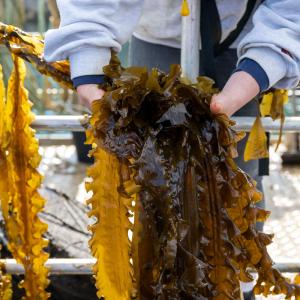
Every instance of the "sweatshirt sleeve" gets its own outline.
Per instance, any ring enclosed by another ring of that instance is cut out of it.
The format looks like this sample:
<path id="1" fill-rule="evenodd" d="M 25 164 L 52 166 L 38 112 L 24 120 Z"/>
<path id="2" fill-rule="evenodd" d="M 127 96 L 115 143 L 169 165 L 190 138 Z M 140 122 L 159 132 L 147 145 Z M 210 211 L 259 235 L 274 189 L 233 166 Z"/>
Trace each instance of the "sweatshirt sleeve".
<path id="1" fill-rule="evenodd" d="M 103 74 L 102 68 L 109 63 L 111 51 L 111 48 L 118 53 L 121 49 L 121 45 L 125 43 L 130 37 L 139 20 L 142 10 L 144 0 L 57 0 L 61 21 L 59 28 L 50 30 L 46 33 L 45 40 L 45 58 L 48 62 L 69 59 L 71 67 L 71 79 L 88 75 L 99 75 Z"/>
<path id="2" fill-rule="evenodd" d="M 265 0 L 258 8 L 253 17 L 253 29 L 242 40 L 238 48 L 239 63 L 246 59 L 250 59 L 258 63 L 268 76 L 269 83 L 269 87 L 284 88 L 291 88 L 296 86 L 300 79 L 300 6 L 297 0 Z"/>

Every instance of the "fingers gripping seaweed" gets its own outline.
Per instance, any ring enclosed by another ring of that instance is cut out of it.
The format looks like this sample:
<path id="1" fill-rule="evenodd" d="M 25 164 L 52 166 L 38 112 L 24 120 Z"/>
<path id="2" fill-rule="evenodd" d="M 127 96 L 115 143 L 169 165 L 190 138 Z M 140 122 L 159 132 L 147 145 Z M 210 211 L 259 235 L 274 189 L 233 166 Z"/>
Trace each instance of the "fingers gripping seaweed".
<path id="1" fill-rule="evenodd" d="M 116 225 L 124 229 L 129 227 L 120 222 L 121 218 L 128 214 L 123 207 L 131 208 L 125 198 L 132 199 L 135 194 L 134 216 L 137 229 L 133 231 L 133 238 L 130 248 L 125 237 L 123 244 L 133 263 L 134 276 L 129 278 L 134 280 L 136 293 L 131 295 L 132 285 L 127 285 L 127 300 L 137 295 L 139 299 L 211 299 L 215 300 L 240 299 L 239 280 L 252 281 L 248 268 L 255 268 L 259 276 L 255 291 L 264 295 L 282 293 L 288 296 L 300 294 L 298 286 L 288 283 L 272 265 L 272 261 L 267 252 L 266 247 L 272 241 L 272 236 L 255 230 L 255 223 L 266 219 L 270 213 L 256 207 L 255 203 L 261 200 L 261 194 L 256 190 L 255 182 L 235 165 L 233 158 L 236 154 L 236 143 L 243 137 L 231 129 L 233 122 L 223 115 L 214 116 L 210 113 L 209 104 L 211 93 L 211 84 L 206 78 L 200 78 L 196 86 L 187 86 L 180 81 L 180 68 L 173 66 L 169 76 L 155 70 L 149 73 L 144 68 L 134 68 L 122 69 L 114 59 L 109 67 L 104 70 L 110 82 L 106 86 L 107 92 L 102 100 L 93 103 L 92 129 L 87 134 L 96 146 L 94 154 L 100 165 L 88 174 L 94 178 L 94 196 L 91 201 L 101 203 L 108 208 L 121 194 L 124 199 L 119 209 L 120 218 L 111 220 L 111 228 L 107 228 L 110 237 L 115 237 Z M 109 300 L 109 292 L 113 289 L 117 291 L 119 282 L 124 282 L 124 272 L 119 272 L 116 277 L 111 277 L 111 290 L 101 285 L 104 275 L 97 277 L 100 288 L 100 295 L 104 295 Z M 113 191 L 107 191 L 105 197 L 97 195 L 95 188 L 102 188 L 108 184 L 115 187 L 118 183 L 119 196 L 110 197 Z M 111 182 L 111 174 L 105 178 L 101 173 L 107 173 L 111 155 L 115 157 L 113 174 L 118 168 L 120 177 Z M 125 275 L 130 273 L 128 266 L 120 261 L 115 258 L 110 267 L 124 265 Z M 97 215 L 99 230 L 101 227 L 101 216 L 95 206 L 92 215 Z M 112 241 L 106 247 L 108 252 L 113 253 Z M 103 238 L 97 242 L 105 247 L 107 241 Z M 93 230 L 92 248 L 97 238 Z M 121 170 L 125 164 L 126 172 Z M 104 218 L 104 227 L 108 226 Z"/>
<path id="2" fill-rule="evenodd" d="M 44 200 L 37 191 L 40 186 L 42 178 L 36 169 L 40 161 L 40 156 L 38 153 L 38 143 L 34 136 L 34 132 L 30 127 L 33 117 L 31 110 L 31 104 L 28 99 L 27 92 L 24 87 L 24 82 L 26 70 L 24 62 L 19 58 L 13 55 L 14 68 L 8 84 L 7 95 L 7 100 L 4 106 L 2 102 L 1 143 L 1 151 L 0 164 L 5 167 L 1 170 L 1 177 L 0 194 L 4 219 L 9 241 L 9 249 L 12 253 L 15 259 L 24 266 L 25 272 L 25 277 L 24 281 L 21 285 L 25 290 L 26 294 L 24 299 L 48 299 L 49 295 L 45 290 L 49 282 L 47 278 L 48 274 L 48 270 L 44 265 L 49 256 L 42 249 L 47 246 L 47 242 L 42 236 L 47 229 L 47 225 L 41 222 L 37 214 L 44 208 Z"/>

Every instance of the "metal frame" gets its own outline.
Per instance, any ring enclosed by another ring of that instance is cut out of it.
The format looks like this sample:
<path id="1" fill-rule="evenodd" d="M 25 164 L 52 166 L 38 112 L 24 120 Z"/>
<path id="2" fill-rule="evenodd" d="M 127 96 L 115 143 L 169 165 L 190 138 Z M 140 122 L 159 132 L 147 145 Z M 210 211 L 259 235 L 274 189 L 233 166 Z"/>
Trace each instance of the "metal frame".
<path id="1" fill-rule="evenodd" d="M 32 127 L 38 130 L 49 131 L 84 131 L 82 124 L 86 117 L 82 116 L 37 116 L 35 121 L 33 122 Z M 233 117 L 232 119 L 237 123 L 233 128 L 240 131 L 250 131 L 255 119 L 254 117 Z M 288 132 L 300 132 L 300 117 L 286 117 L 283 127 L 283 131 Z M 263 118 L 262 122 L 266 131 L 273 132 L 280 130 L 280 120 L 274 121 L 270 118 Z"/>
<path id="2" fill-rule="evenodd" d="M 50 271 L 51 275 L 93 275 L 92 268 L 95 263 L 96 263 L 96 259 L 82 259 L 64 258 L 60 259 L 57 258 L 53 259 L 49 259 L 46 263 L 46 267 L 48 267 Z M 282 272 L 287 273 L 296 273 L 300 272 L 300 261 L 292 261 L 281 261 L 276 263 L 275 267 Z M 24 274 L 24 270 L 23 266 L 19 264 L 13 259 L 2 259 L 0 262 L 5 264 L 6 271 L 8 274 L 12 274 L 19 275 Z"/>
<path id="3" fill-rule="evenodd" d="M 201 41 L 200 40 L 200 10 L 201 0 L 188 0 L 190 12 L 189 16 L 182 17 L 182 26 L 181 49 L 181 59 L 182 75 L 188 78 L 194 82 L 199 75 L 199 66 L 200 64 L 199 49 Z"/>

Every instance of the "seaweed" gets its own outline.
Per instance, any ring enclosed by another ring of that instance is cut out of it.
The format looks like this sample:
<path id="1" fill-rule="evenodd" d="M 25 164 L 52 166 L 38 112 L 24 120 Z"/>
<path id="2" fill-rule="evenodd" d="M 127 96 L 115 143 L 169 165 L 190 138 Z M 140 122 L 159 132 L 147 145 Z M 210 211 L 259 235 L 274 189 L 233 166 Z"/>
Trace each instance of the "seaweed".
<path id="1" fill-rule="evenodd" d="M 191 86 L 183 83 L 179 66 L 172 66 L 169 74 L 165 74 L 155 69 L 149 72 L 143 68 L 122 68 L 114 56 L 111 64 L 104 69 L 109 82 L 103 87 L 107 92 L 101 101 L 95 101 L 92 106 L 91 128 L 87 132 L 89 139 L 94 145 L 94 154 L 103 151 L 118 158 L 119 164 L 113 167 L 119 170 L 119 192 L 124 198 L 120 206 L 120 213 L 124 215 L 123 209 L 133 203 L 134 223 L 137 228 L 133 233 L 131 245 L 126 248 L 130 252 L 134 273 L 133 278 L 138 299 L 240 299 L 239 281 L 253 281 L 250 270 L 255 268 L 259 277 L 254 291 L 265 295 L 282 293 L 289 297 L 300 294 L 299 286 L 290 283 L 275 269 L 266 248 L 272 239 L 272 235 L 259 232 L 254 228 L 257 221 L 265 221 L 270 213 L 255 206 L 262 196 L 253 180 L 237 167 L 233 159 L 237 155 L 236 144 L 244 135 L 231 129 L 234 122 L 223 115 L 212 115 L 209 109 L 209 105 L 213 90 L 211 81 L 206 78 L 198 78 L 198 84 Z M 94 177 L 94 183 L 98 188 L 111 182 L 108 174 L 106 180 L 98 175 Z M 106 195 L 106 199 L 98 199 L 107 207 L 114 201 Z M 112 278 L 110 290 L 116 289 L 120 278 Z M 109 295 L 107 289 L 103 288 L 99 294 Z M 102 162 L 104 170 L 108 169 L 107 162 Z M 132 298 L 132 285 L 127 291 Z M 101 226 L 101 217 L 98 213 L 98 225 Z M 107 251 L 113 251 L 110 243 L 107 247 Z M 108 234 L 113 239 L 118 239 L 114 234 Z M 114 232 L 117 224 L 112 220 Z M 118 264 L 115 259 L 110 268 Z M 96 165 L 100 158 L 95 155 Z M 127 172 L 122 171 L 124 164 Z M 97 170 L 101 172 L 101 163 Z M 97 198 L 96 192 L 92 198 Z M 98 279 L 101 285 L 101 275 Z M 131 271 L 127 268 L 128 276 Z M 106 296 L 108 300 L 113 298 Z"/>
<path id="2" fill-rule="evenodd" d="M 59 83 L 68 88 L 73 88 L 72 82 L 70 78 L 70 70 L 68 61 L 63 61 L 50 63 L 45 61 L 44 56 L 44 41 L 40 36 L 27 33 L 16 27 L 11 25 L 7 25 L 1 22 L 0 23 L 0 44 L 4 44 L 12 54 L 13 54 L 34 65 L 40 73 L 51 77 Z"/>
<path id="3" fill-rule="evenodd" d="M 0 299 L 3 300 L 11 300 L 12 298 L 12 280 L 11 275 L 9 275 L 5 274 L 5 266 L 2 262 L 0 265 Z"/>
<path id="4" fill-rule="evenodd" d="M 266 133 L 261 121 L 261 117 L 271 117 L 273 121 L 280 120 L 280 129 L 276 147 L 275 152 L 281 143 L 282 139 L 283 127 L 285 119 L 284 105 L 288 102 L 288 91 L 283 89 L 272 89 L 267 91 L 260 96 L 259 103 L 259 113 L 251 129 L 244 154 L 245 161 L 253 159 L 265 158 L 269 157 L 267 142 L 267 138 Z"/>
<path id="5" fill-rule="evenodd" d="M 48 270 L 44 265 L 48 258 L 48 254 L 43 251 L 49 242 L 42 237 L 48 227 L 38 218 L 38 213 L 43 209 L 45 200 L 37 193 L 41 183 L 42 177 L 37 170 L 40 160 L 40 156 L 38 152 L 38 142 L 34 136 L 34 132 L 30 125 L 33 120 L 33 115 L 31 112 L 31 104 L 28 98 L 28 94 L 24 86 L 24 81 L 26 73 L 25 63 L 19 58 L 13 55 L 14 68 L 9 81 L 7 91 L 7 101 L 1 101 L 0 150 L 0 198 L 4 220 L 9 242 L 8 247 L 16 260 L 24 266 L 25 272 L 25 280 L 19 285 L 24 288 L 26 293 L 23 299 L 38 299 L 43 300 L 49 298 L 50 294 L 45 291 L 49 283 L 48 277 Z M 1 82 L 0 93 L 4 96 L 4 86 Z"/>
<path id="6" fill-rule="evenodd" d="M 0 111 L 2 112 L 0 115 L 0 179 L 1 177 L 0 184 L 0 200 L 5 198 L 7 199 L 8 194 L 4 191 L 8 184 L 7 177 L 5 177 L 7 171 L 7 167 L 6 163 L 3 159 L 4 154 L 1 147 L 4 135 L 4 121 L 3 123 L 4 116 L 3 111 L 4 113 L 6 99 L 5 94 L 5 88 L 3 80 L 2 66 L 0 64 Z M 0 299 L 7 300 L 12 299 L 11 276 L 5 274 L 5 264 L 0 262 Z M 0 248 L 1 251 L 1 245 Z"/>
<path id="7" fill-rule="evenodd" d="M 93 192 L 93 197 L 87 202 L 93 206 L 88 216 L 97 218 L 100 221 L 89 227 L 92 232 L 90 243 L 91 253 L 98 259 L 93 269 L 95 276 L 99 299 L 103 296 L 107 299 L 117 299 L 124 300 L 129 299 L 134 293 L 134 285 L 132 265 L 130 263 L 130 243 L 128 237 L 128 231 L 132 226 L 128 218 L 130 202 L 126 205 L 127 198 L 122 197 L 118 192 L 118 186 L 120 182 L 119 168 L 127 168 L 120 164 L 115 156 L 106 152 L 99 148 L 94 150 L 93 156 L 97 162 L 87 171 L 88 176 L 94 178 L 94 181 L 86 184 L 87 190 Z"/>

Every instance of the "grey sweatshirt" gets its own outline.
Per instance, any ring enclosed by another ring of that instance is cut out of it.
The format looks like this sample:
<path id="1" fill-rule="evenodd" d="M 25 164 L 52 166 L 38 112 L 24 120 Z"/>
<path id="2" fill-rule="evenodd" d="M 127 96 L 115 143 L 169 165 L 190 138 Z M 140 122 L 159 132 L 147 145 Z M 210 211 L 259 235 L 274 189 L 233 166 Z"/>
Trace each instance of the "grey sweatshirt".
<path id="1" fill-rule="evenodd" d="M 58 29 L 50 30 L 46 33 L 45 60 L 50 61 L 69 59 L 71 64 L 71 74 L 72 78 L 88 75 L 96 75 L 103 74 L 102 68 L 109 63 L 111 47 L 118 52 L 123 44 L 130 39 L 132 33 L 138 38 L 148 42 L 180 48 L 181 24 L 180 10 L 182 1 L 178 0 L 57 0 L 61 18 L 61 23 Z M 258 6 L 254 15 L 239 38 L 231 47 L 238 49 L 239 62 L 248 57 L 259 64 L 268 76 L 270 87 L 289 88 L 296 86 L 300 78 L 300 0 L 267 0 Z M 216 0 L 222 24 L 222 41 L 226 38 L 231 31 L 235 29 L 246 8 L 247 0 Z"/>

